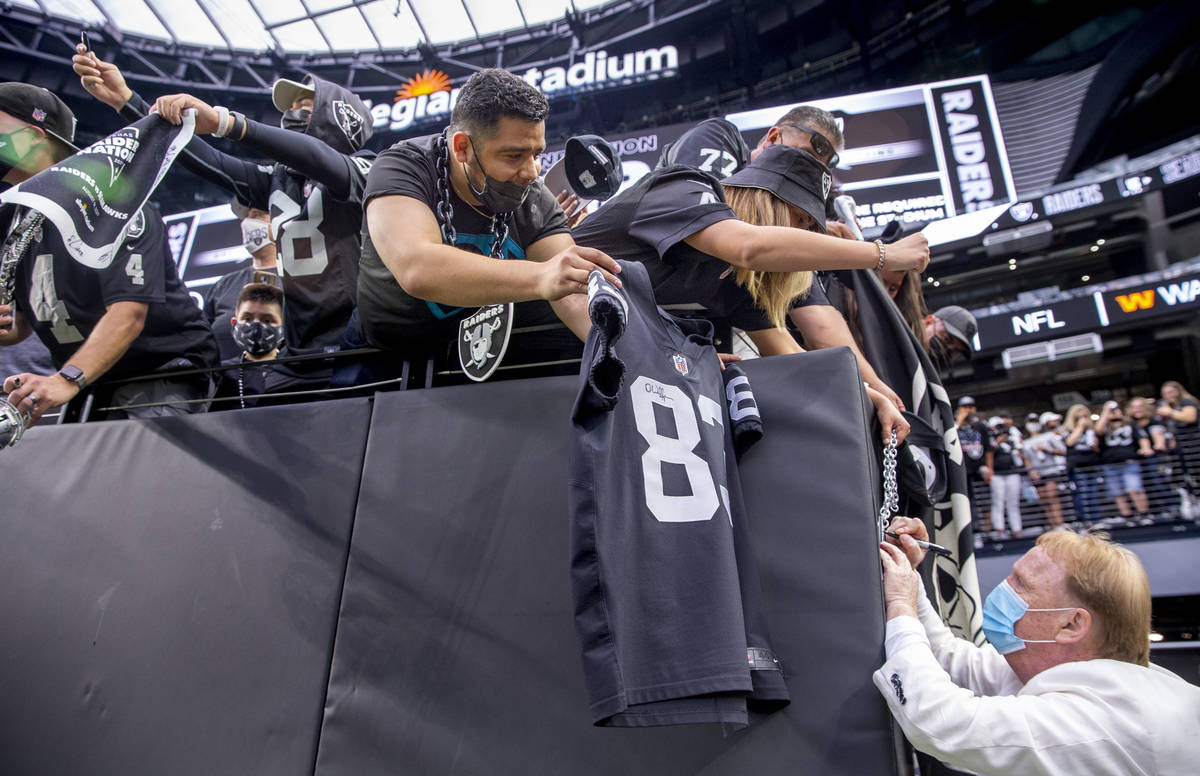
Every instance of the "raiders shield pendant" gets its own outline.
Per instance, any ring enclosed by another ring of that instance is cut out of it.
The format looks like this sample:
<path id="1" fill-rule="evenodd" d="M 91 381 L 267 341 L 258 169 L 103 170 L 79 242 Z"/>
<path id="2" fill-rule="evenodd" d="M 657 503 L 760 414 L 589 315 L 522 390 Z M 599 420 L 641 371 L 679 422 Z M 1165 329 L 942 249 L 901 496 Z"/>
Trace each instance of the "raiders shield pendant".
<path id="1" fill-rule="evenodd" d="M 487 380 L 499 366 L 505 354 L 512 330 L 513 317 L 513 303 L 484 306 L 461 321 L 458 339 L 458 349 L 459 361 L 465 375 L 473 381 L 480 382 Z"/>

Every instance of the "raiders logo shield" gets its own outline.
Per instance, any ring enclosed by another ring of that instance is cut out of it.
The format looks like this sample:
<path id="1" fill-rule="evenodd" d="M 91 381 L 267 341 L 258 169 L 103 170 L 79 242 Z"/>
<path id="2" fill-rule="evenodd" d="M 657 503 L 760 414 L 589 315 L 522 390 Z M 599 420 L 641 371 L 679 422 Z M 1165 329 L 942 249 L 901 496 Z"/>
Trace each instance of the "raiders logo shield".
<path id="1" fill-rule="evenodd" d="M 822 198 L 827 199 L 831 189 L 832 181 L 831 175 L 826 172 L 822 172 L 822 192 L 823 190 Z"/>
<path id="2" fill-rule="evenodd" d="M 363 117 L 349 104 L 341 100 L 333 100 L 332 105 L 335 121 L 350 141 L 357 147 L 361 146 L 363 142 L 363 131 L 365 124 Z"/>
<path id="3" fill-rule="evenodd" d="M 513 303 L 482 307 L 461 321 L 457 345 L 460 364 L 465 375 L 473 381 L 480 382 L 487 380 L 499 366 L 506 352 L 511 334 L 513 319 Z"/>
<path id="4" fill-rule="evenodd" d="M 1027 221 L 1034 215 L 1033 204 L 1030 202 L 1020 202 L 1010 207 L 1009 215 L 1015 220 L 1021 222 Z"/>

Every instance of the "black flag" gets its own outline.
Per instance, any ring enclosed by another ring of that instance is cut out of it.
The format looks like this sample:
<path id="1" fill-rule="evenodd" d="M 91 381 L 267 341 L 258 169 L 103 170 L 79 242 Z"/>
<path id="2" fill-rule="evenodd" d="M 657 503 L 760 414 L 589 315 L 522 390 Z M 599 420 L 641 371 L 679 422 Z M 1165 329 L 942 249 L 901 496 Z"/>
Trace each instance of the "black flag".
<path id="1" fill-rule="evenodd" d="M 931 507 L 911 500 L 901 512 L 922 519 L 931 532 L 931 540 L 954 551 L 952 559 L 935 554 L 933 579 L 940 613 L 950 627 L 976 644 L 983 644 L 980 595 L 975 559 L 967 479 L 952 406 L 936 369 L 873 271 L 853 270 L 837 274 L 855 298 L 864 355 L 883 381 L 899 394 L 909 411 L 928 423 L 943 438 L 947 457 L 946 497 Z"/>
<path id="2" fill-rule="evenodd" d="M 156 114 L 152 114 L 102 139 L 1 194 L 0 202 L 22 205 L 41 213 L 56 227 L 72 257 L 88 267 L 103 269 L 111 263 L 127 234 L 139 229 L 140 211 L 177 156 L 194 134 L 194 113 L 186 110 L 180 127 L 174 126 Z"/>

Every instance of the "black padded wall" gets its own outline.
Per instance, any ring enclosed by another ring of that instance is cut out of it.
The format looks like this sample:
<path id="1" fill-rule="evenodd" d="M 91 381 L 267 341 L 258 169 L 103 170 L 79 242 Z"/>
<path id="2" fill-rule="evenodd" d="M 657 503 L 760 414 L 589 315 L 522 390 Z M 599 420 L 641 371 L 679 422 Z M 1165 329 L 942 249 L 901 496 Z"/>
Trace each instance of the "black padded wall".
<path id="1" fill-rule="evenodd" d="M 603 729 L 590 725 L 569 592 L 565 465 L 574 378 L 553 378 L 386 394 L 362 399 L 150 421 L 126 421 L 36 429 L 0 459 L 0 773 L 243 774 L 641 774 L 896 773 L 893 727 L 869 676 L 882 659 L 883 620 L 874 523 L 878 488 L 859 376 L 849 351 L 842 349 L 746 363 L 768 431 L 740 466 L 775 647 L 785 667 L 793 702 L 788 708 L 735 733 L 718 727 Z"/>
<path id="2" fill-rule="evenodd" d="M 566 422 L 575 390 L 574 377 L 377 396 L 354 533 L 317 767 L 318 774 L 430 773 L 713 774 L 778 773 L 875 774 L 895 772 L 890 717 L 869 676 L 882 660 L 882 611 L 874 522 L 876 499 L 860 379 L 851 353 L 843 349 L 746 364 L 762 408 L 767 436 L 743 461 L 747 503 L 771 618 L 774 644 L 788 672 L 793 704 L 737 734 L 713 726 L 616 730 L 591 727 L 569 599 L 566 491 Z"/>
<path id="3" fill-rule="evenodd" d="M 303 774 L 312 770 L 346 553 L 370 411 L 369 399 L 168 419 L 38 428 L 0 456 L 0 708 L 0 772 L 7 774 Z"/>

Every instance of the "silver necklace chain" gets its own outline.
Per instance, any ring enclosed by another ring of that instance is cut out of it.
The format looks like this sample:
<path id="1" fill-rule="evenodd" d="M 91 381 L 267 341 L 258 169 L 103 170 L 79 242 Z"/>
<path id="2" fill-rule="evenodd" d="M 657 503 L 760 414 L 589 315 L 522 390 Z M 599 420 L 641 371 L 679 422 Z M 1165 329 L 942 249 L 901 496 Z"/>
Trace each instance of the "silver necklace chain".
<path id="1" fill-rule="evenodd" d="M 453 222 L 454 211 L 450 196 L 450 148 L 443 133 L 435 140 L 438 202 L 434 209 L 441 231 L 443 243 L 451 246 L 456 245 L 457 234 Z M 508 214 L 491 215 L 491 231 L 493 239 L 489 255 L 493 258 L 503 258 L 503 247 L 509 236 Z"/>

